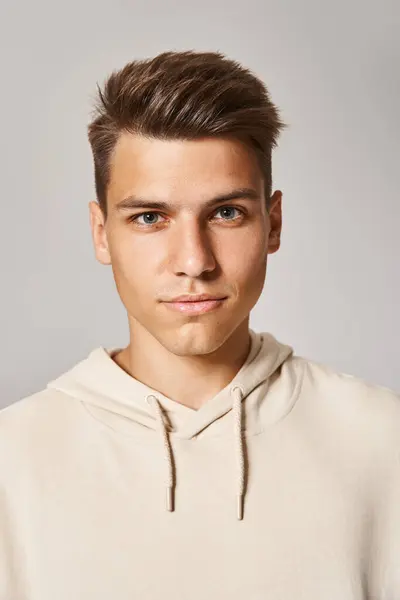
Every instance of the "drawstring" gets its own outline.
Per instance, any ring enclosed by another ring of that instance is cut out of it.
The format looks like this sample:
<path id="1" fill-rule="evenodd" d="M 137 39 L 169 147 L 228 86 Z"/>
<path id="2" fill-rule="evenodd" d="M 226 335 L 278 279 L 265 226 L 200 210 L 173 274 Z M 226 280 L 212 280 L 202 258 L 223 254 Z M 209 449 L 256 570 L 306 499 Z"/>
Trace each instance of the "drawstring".
<path id="1" fill-rule="evenodd" d="M 159 423 L 163 439 L 164 456 L 166 460 L 167 467 L 166 484 L 166 506 L 168 511 L 173 511 L 174 507 L 174 479 L 172 459 L 172 455 L 169 438 L 160 403 L 154 395 L 148 395 L 146 398 L 146 402 L 150 404 L 149 399 L 152 398 L 156 401 L 152 404 L 156 409 L 156 413 Z"/>
<path id="2" fill-rule="evenodd" d="M 232 394 L 238 391 L 234 396 L 233 408 L 234 420 L 237 447 L 238 465 L 238 479 L 237 483 L 238 487 L 237 494 L 237 516 L 239 520 L 243 520 L 243 506 L 245 486 L 245 474 L 244 451 L 244 444 L 242 430 L 242 401 L 244 393 L 240 386 L 236 386 L 230 390 Z"/>
<path id="3" fill-rule="evenodd" d="M 245 472 L 244 443 L 242 431 L 242 412 L 244 392 L 241 386 L 237 385 L 230 390 L 234 397 L 233 404 L 234 430 L 236 443 L 238 466 L 237 493 L 237 516 L 239 520 L 243 520 L 243 506 L 245 490 Z M 162 433 L 164 454 L 167 467 L 166 482 L 166 490 L 167 494 L 166 501 L 166 507 L 168 511 L 174 511 L 174 486 L 175 488 L 172 454 L 167 428 L 160 403 L 156 396 L 149 394 L 146 398 L 146 402 L 155 407 L 157 419 Z M 155 402 L 150 402 L 151 397 Z"/>

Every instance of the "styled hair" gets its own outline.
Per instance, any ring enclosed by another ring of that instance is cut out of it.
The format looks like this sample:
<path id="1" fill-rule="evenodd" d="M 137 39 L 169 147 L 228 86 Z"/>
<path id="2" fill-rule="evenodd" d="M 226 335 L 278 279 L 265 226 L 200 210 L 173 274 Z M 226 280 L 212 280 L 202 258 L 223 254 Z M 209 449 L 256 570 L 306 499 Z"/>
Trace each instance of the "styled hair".
<path id="1" fill-rule="evenodd" d="M 265 183 L 265 194 L 268 210 L 272 187 L 271 156 L 281 130 L 288 126 L 280 120 L 278 108 L 271 102 L 269 93 L 264 83 L 248 69 L 218 52 L 187 51 L 166 51 L 154 57 L 130 62 L 107 78 L 102 89 L 97 85 L 98 96 L 96 100 L 92 122 L 88 126 L 88 136 L 93 155 L 95 183 L 97 199 L 106 219 L 107 216 L 107 190 L 110 180 L 110 163 L 113 151 L 121 133 L 126 132 L 157 139 L 173 139 L 192 140 L 205 137 L 235 137 L 254 149 Z"/>

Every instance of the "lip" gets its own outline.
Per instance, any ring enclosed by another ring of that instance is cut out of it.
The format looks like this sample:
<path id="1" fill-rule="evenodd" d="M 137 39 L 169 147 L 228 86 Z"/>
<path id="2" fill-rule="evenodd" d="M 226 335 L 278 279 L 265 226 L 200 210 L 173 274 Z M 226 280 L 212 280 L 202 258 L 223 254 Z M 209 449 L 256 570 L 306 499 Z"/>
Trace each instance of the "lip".
<path id="1" fill-rule="evenodd" d="M 201 301 L 220 300 L 225 298 L 226 297 L 221 297 L 217 295 L 205 294 L 194 295 L 187 294 L 185 295 L 181 295 L 177 297 L 173 298 L 169 301 L 174 303 L 179 302 L 196 302 Z"/>
<path id="2" fill-rule="evenodd" d="M 222 299 L 205 300 L 201 301 L 167 302 L 165 303 L 166 307 L 179 312 L 186 314 L 195 315 L 204 313 L 209 312 L 216 309 L 222 305 L 226 298 L 220 298 Z"/>

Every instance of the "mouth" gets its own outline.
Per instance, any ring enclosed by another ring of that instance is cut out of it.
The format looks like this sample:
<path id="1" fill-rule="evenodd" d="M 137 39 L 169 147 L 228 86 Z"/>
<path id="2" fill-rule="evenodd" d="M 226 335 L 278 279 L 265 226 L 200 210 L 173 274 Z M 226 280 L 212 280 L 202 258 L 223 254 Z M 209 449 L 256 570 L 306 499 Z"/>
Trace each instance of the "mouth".
<path id="1" fill-rule="evenodd" d="M 222 306 L 222 305 L 227 298 L 222 298 L 218 299 L 213 299 L 194 301 L 180 301 L 166 302 L 164 303 L 166 307 L 184 314 L 195 315 L 204 313 L 212 311 Z"/>

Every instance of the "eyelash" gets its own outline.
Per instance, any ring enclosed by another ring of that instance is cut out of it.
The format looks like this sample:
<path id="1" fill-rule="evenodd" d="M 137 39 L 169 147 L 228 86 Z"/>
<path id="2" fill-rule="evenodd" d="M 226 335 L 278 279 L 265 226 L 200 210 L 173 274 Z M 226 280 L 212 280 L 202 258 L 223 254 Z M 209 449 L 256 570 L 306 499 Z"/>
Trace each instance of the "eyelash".
<path id="1" fill-rule="evenodd" d="M 160 223 L 144 224 L 138 224 L 137 219 L 142 216 L 152 214 L 161 215 L 161 213 L 154 211 L 148 211 L 135 215 L 131 216 L 128 220 L 130 222 L 134 222 L 138 227 L 143 228 L 152 228 Z M 235 222 L 239 219 L 245 215 L 244 211 L 235 206 L 223 206 L 218 208 L 216 212 L 220 211 L 227 208 L 236 210 L 240 213 L 239 217 L 232 219 L 218 219 L 227 222 Z"/>

